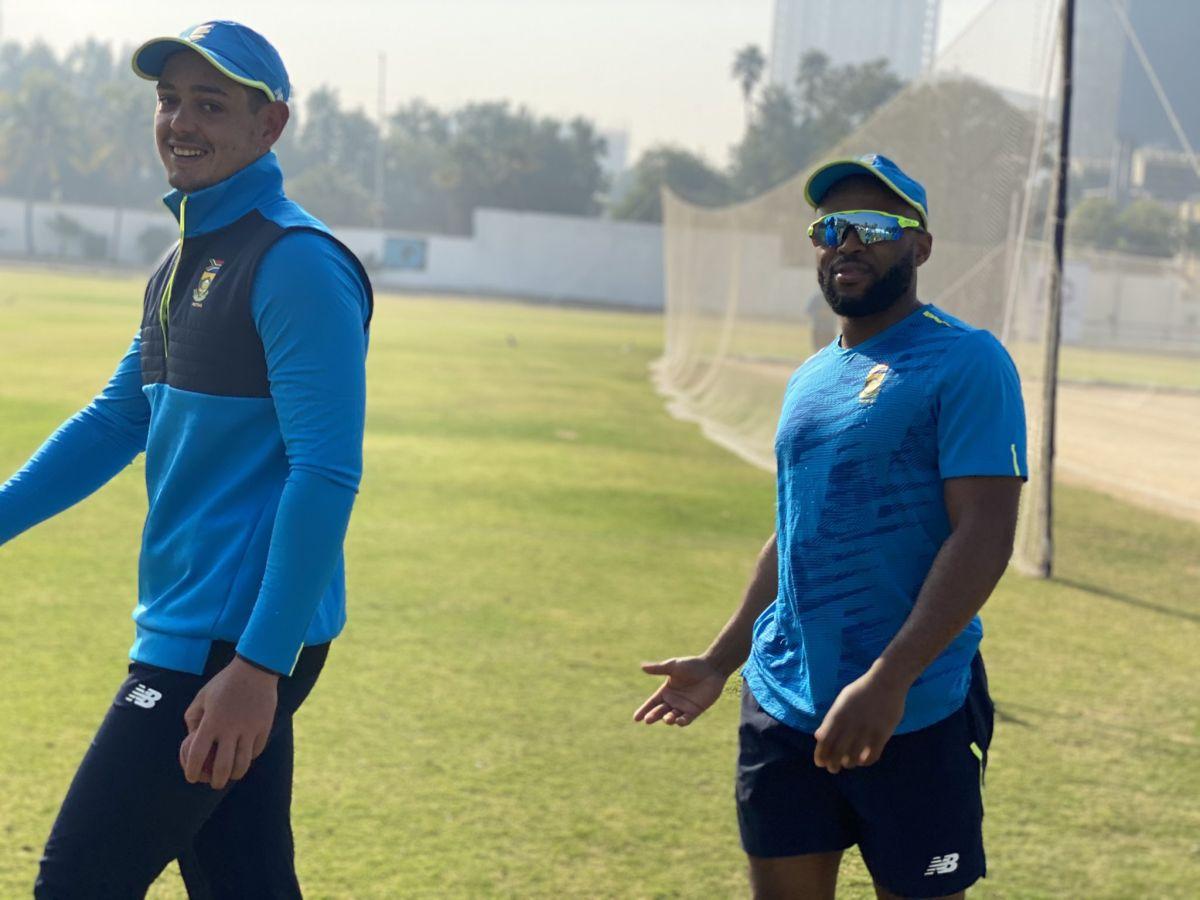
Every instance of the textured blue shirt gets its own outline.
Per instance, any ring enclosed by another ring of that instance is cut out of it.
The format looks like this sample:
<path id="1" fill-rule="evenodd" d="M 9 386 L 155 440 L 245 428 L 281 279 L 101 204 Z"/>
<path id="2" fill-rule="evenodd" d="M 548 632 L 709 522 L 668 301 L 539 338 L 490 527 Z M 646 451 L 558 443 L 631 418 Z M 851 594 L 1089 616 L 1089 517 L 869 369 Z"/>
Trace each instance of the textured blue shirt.
<path id="1" fill-rule="evenodd" d="M 990 333 L 975 329 L 932 306 L 924 306 L 880 334 L 848 350 L 835 341 L 805 362 L 788 382 L 776 441 L 778 597 L 758 619 L 744 676 L 764 711 L 795 728 L 811 733 L 818 728 L 841 689 L 865 673 L 904 624 L 950 527 L 943 496 L 943 480 L 971 476 L 1026 476 L 1024 411 L 1017 371 L 1006 351 Z M 920 729 L 943 719 L 962 705 L 969 682 L 969 665 L 983 634 L 978 616 L 912 685 L 897 733 Z"/>

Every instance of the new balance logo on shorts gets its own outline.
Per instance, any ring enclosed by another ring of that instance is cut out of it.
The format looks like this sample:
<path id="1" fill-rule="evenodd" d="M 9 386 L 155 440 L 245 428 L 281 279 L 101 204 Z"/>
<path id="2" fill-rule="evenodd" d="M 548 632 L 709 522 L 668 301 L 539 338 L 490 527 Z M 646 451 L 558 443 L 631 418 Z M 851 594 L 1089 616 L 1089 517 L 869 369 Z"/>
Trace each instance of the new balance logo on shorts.
<path id="1" fill-rule="evenodd" d="M 954 872 L 958 867 L 959 853 L 950 853 L 943 856 L 934 856 L 931 861 L 925 872 L 925 876 L 940 875 L 948 874 Z"/>
<path id="2" fill-rule="evenodd" d="M 139 683 L 132 690 L 125 698 L 125 700 L 145 709 L 153 708 L 157 702 L 163 696 L 161 692 Z"/>

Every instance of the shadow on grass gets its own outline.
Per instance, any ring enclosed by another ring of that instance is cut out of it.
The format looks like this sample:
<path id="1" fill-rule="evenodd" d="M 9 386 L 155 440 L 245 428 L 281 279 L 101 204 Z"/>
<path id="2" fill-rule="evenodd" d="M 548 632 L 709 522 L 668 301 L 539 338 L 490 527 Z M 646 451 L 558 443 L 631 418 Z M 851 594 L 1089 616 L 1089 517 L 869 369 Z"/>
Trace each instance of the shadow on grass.
<path id="1" fill-rule="evenodd" d="M 995 707 L 995 716 L 998 721 L 1005 724 L 1010 724 L 1022 727 L 1030 727 L 1030 722 L 1015 715 L 1009 711 L 1010 704 L 994 701 Z"/>
<path id="2" fill-rule="evenodd" d="M 1138 608 L 1189 621 L 1200 623 L 1200 614 L 1195 613 L 1170 607 L 1073 579 L 1056 577 L 1052 580 L 1058 584 Z"/>

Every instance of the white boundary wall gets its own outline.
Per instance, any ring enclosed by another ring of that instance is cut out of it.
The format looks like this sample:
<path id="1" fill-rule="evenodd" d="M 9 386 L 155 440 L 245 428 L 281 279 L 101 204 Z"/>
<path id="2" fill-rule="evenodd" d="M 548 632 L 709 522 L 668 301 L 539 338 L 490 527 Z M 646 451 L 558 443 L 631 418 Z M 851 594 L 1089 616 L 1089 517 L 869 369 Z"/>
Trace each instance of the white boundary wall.
<path id="1" fill-rule="evenodd" d="M 385 241 L 398 238 L 425 242 L 425 269 L 377 268 L 372 275 L 379 288 L 457 292 L 629 306 L 660 311 L 663 304 L 663 263 L 661 229 L 657 225 L 480 208 L 473 216 L 474 234 L 470 237 L 384 232 L 365 229 L 338 229 L 338 236 L 363 259 L 385 259 Z"/>
<path id="2" fill-rule="evenodd" d="M 115 263 L 125 265 L 143 265 L 146 261 L 137 240 L 148 229 L 161 230 L 166 238 L 161 249 L 165 250 L 171 239 L 171 234 L 177 227 L 165 208 L 159 213 L 149 211 L 57 203 L 36 202 L 33 206 L 33 247 L 35 257 Z M 25 229 L 26 205 L 23 200 L 0 196 L 0 255 L 11 257 L 24 257 L 28 255 Z M 105 254 L 98 258 L 88 257 L 80 241 L 64 240 L 50 225 L 58 214 L 68 217 L 88 231 L 105 237 L 106 245 L 119 228 L 117 252 L 111 247 L 106 247 Z"/>
<path id="3" fill-rule="evenodd" d="M 371 267 L 373 281 L 379 289 L 386 289 L 491 295 L 661 310 L 663 305 L 663 252 L 660 226 L 650 224 L 480 208 L 473 216 L 473 236 L 463 237 L 354 228 L 336 228 L 335 233 Z M 37 258 L 100 262 L 143 268 L 158 254 L 145 250 L 138 239 L 150 228 L 163 233 L 165 251 L 175 224 L 168 213 L 38 202 L 33 209 L 34 252 Z M 0 197 L 0 256 L 26 257 L 25 204 L 21 199 Z M 120 225 L 119 246 L 106 248 L 104 257 L 88 257 L 81 241 L 61 238 L 49 224 L 60 212 L 90 232 L 109 238 Z M 397 240 L 423 247 L 424 268 L 412 269 L 380 267 L 374 264 L 386 259 L 388 241 Z"/>

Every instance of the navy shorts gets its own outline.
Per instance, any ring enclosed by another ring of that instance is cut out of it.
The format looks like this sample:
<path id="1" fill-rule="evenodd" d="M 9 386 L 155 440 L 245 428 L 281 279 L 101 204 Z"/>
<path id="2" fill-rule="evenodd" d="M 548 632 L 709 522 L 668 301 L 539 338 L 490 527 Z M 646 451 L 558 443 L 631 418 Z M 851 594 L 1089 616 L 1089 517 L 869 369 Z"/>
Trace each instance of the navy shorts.
<path id="1" fill-rule="evenodd" d="M 293 716 L 317 681 L 330 644 L 304 648 L 290 677 L 279 678 L 277 715 L 268 742 L 243 779 L 217 791 L 204 783 L 189 784 L 184 778 L 177 754 L 187 731 L 182 715 L 202 687 L 233 658 L 234 644 L 214 642 L 204 673 L 198 676 L 133 662 L 76 774 L 47 841 L 34 891 L 37 900 L 133 900 L 141 898 L 170 860 L 178 860 L 189 898 L 196 900 L 233 900 L 240 898 L 299 898 L 290 819 L 293 754 Z"/>
<path id="2" fill-rule="evenodd" d="M 878 763 L 833 774 L 813 764 L 815 738 L 775 720 L 760 707 L 747 685 L 743 685 L 736 795 L 743 849 L 753 857 L 779 857 L 839 851 L 857 844 L 874 881 L 896 895 L 914 897 L 941 896 L 963 891 L 986 874 L 982 832 L 982 781 L 992 726 L 992 708 L 981 658 L 976 656 L 968 702 L 951 716 L 924 729 L 891 737 Z"/>

